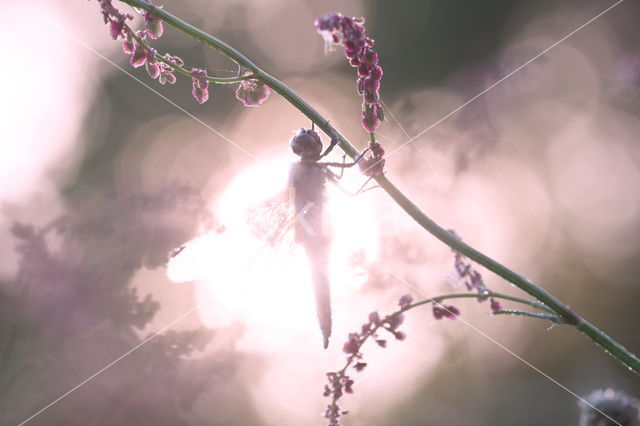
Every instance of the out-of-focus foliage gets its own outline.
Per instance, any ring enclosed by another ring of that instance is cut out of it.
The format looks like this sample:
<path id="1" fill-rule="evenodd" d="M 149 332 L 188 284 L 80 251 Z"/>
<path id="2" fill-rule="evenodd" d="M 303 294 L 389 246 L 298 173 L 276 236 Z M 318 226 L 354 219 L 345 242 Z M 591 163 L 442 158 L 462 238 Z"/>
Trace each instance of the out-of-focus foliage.
<path id="1" fill-rule="evenodd" d="M 68 214 L 41 228 L 17 222 L 11 227 L 19 257 L 19 268 L 15 279 L 3 283 L 0 301 L 0 331 L 3 338 L 0 375 L 0 424 L 14 424 L 25 419 L 134 347 L 157 330 L 146 327 L 161 307 L 150 294 L 142 295 L 130 283 L 139 268 L 156 268 L 164 264 L 171 249 L 190 236 L 192 226 L 185 226 L 184 217 L 206 220 L 208 214 L 198 193 L 188 186 L 173 184 L 153 193 L 120 196 L 107 187 L 97 187 L 70 200 Z M 198 398 L 209 389 L 229 381 L 243 357 L 230 347 L 220 347 L 204 356 L 197 357 L 217 334 L 215 330 L 200 327 L 181 331 L 170 330 L 155 337 L 111 368 L 101 374 L 32 421 L 33 424 L 58 424 L 77 425 L 98 424 L 174 425 L 188 423 L 188 413 Z"/>

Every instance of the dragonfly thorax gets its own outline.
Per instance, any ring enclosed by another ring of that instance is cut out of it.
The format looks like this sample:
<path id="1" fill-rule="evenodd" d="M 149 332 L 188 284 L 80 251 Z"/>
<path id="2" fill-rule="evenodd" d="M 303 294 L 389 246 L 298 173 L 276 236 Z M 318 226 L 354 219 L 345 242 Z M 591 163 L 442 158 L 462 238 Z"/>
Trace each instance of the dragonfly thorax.
<path id="1" fill-rule="evenodd" d="M 291 139 L 290 146 L 293 152 L 304 160 L 318 161 L 321 157 L 322 147 L 322 143 L 318 134 L 313 129 L 302 129 Z"/>

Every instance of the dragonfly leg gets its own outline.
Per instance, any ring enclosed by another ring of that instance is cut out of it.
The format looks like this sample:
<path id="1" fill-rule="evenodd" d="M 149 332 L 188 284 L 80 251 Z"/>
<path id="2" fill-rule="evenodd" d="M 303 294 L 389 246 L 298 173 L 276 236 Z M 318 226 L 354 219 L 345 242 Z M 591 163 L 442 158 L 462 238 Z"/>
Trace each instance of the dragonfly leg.
<path id="1" fill-rule="evenodd" d="M 343 158 L 343 162 L 318 162 L 319 165 L 323 166 L 340 168 L 341 169 L 348 168 L 352 167 L 356 165 L 370 149 L 371 148 L 366 148 L 362 153 L 357 156 L 353 162 L 348 163 L 344 161 L 346 158 L 346 154 Z"/>
<path id="2" fill-rule="evenodd" d="M 330 143 L 326 150 L 321 154 L 320 158 L 323 158 L 331 152 L 339 142 L 339 139 L 335 138 L 332 138 Z"/>
<path id="3" fill-rule="evenodd" d="M 353 195 L 355 196 L 373 189 L 381 187 L 379 185 L 375 185 L 366 189 L 365 188 L 367 184 L 371 181 L 373 177 L 371 175 L 364 183 Z"/>

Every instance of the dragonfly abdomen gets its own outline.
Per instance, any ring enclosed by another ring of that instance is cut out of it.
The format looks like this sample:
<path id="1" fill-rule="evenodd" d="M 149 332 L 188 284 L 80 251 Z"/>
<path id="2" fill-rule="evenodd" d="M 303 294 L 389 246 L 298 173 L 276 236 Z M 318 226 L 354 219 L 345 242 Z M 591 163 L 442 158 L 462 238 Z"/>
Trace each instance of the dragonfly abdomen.
<path id="1" fill-rule="evenodd" d="M 309 261 L 316 302 L 316 310 L 324 342 L 324 347 L 327 348 L 332 326 L 331 315 L 330 285 L 327 276 L 330 239 L 324 208 L 326 175 L 322 167 L 316 161 L 301 160 L 292 165 L 290 173 L 290 186 L 292 190 L 296 216 L 295 227 L 295 238 L 306 250 Z"/>

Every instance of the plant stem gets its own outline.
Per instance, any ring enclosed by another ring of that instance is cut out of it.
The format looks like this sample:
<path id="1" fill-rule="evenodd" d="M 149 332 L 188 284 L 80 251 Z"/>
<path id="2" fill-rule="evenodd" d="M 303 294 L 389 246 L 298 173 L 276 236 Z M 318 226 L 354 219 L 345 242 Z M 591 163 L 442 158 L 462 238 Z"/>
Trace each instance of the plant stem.
<path id="1" fill-rule="evenodd" d="M 535 313 L 523 311 L 513 310 L 499 310 L 493 312 L 493 315 L 512 315 L 530 317 L 534 318 L 547 320 L 555 324 L 564 324 L 564 321 L 560 318 L 554 315 L 545 314 L 541 313 Z"/>
<path id="2" fill-rule="evenodd" d="M 529 306 L 546 312 L 550 314 L 555 314 L 554 311 L 537 301 L 524 299 L 519 297 L 495 292 L 490 292 L 485 294 L 471 293 L 456 293 L 446 294 L 425 299 L 411 304 L 405 311 L 409 309 L 434 302 L 438 303 L 444 300 L 459 298 L 469 298 L 480 299 L 497 298 L 511 301 Z"/>
<path id="3" fill-rule="evenodd" d="M 640 375 L 640 359 L 617 342 L 573 311 L 557 298 L 525 277 L 513 271 L 455 237 L 430 218 L 395 186 L 386 176 L 373 177 L 382 189 L 408 214 L 422 227 L 448 246 L 500 276 L 546 305 L 566 323 L 574 326 L 630 370 Z M 237 63 L 243 68 L 252 72 L 255 79 L 260 80 L 287 100 L 321 129 L 332 139 L 337 139 L 342 150 L 353 159 L 358 155 L 358 151 L 321 115 L 290 88 L 264 71 L 235 49 L 224 42 L 206 33 L 164 10 L 142 0 L 119 0 L 129 5 L 149 11 L 174 27 L 218 51 Z"/>
<path id="4" fill-rule="evenodd" d="M 553 318 L 558 319 L 554 316 L 554 312 L 542 304 L 536 301 L 528 300 L 514 296 L 495 292 L 491 292 L 486 294 L 468 293 L 455 293 L 445 294 L 421 300 L 406 307 L 398 310 L 387 316 L 376 326 L 363 335 L 360 342 L 354 353 L 358 353 L 368 338 L 375 334 L 384 324 L 389 322 L 392 317 L 402 314 L 412 309 L 425 305 L 435 303 L 439 303 L 445 300 L 466 298 L 479 299 L 495 298 L 507 300 L 523 304 L 549 313 L 552 315 L 536 313 L 521 313 L 521 311 L 498 311 L 493 313 L 517 313 L 521 315 L 525 315 L 548 320 L 555 322 Z M 350 356 L 342 369 L 336 373 L 343 375 L 357 357 Z"/>
<path id="5" fill-rule="evenodd" d="M 249 79 L 254 78 L 252 74 L 251 74 L 228 78 L 207 76 L 205 80 L 218 84 L 234 84 Z M 167 59 L 162 55 L 155 51 L 154 56 L 157 60 L 167 64 L 176 71 L 190 78 L 192 77 L 191 71 L 184 67 L 179 65 L 174 62 Z M 126 23 L 125 26 L 131 36 L 136 42 L 144 47 L 146 51 L 151 51 L 151 46 L 135 33 Z"/>

